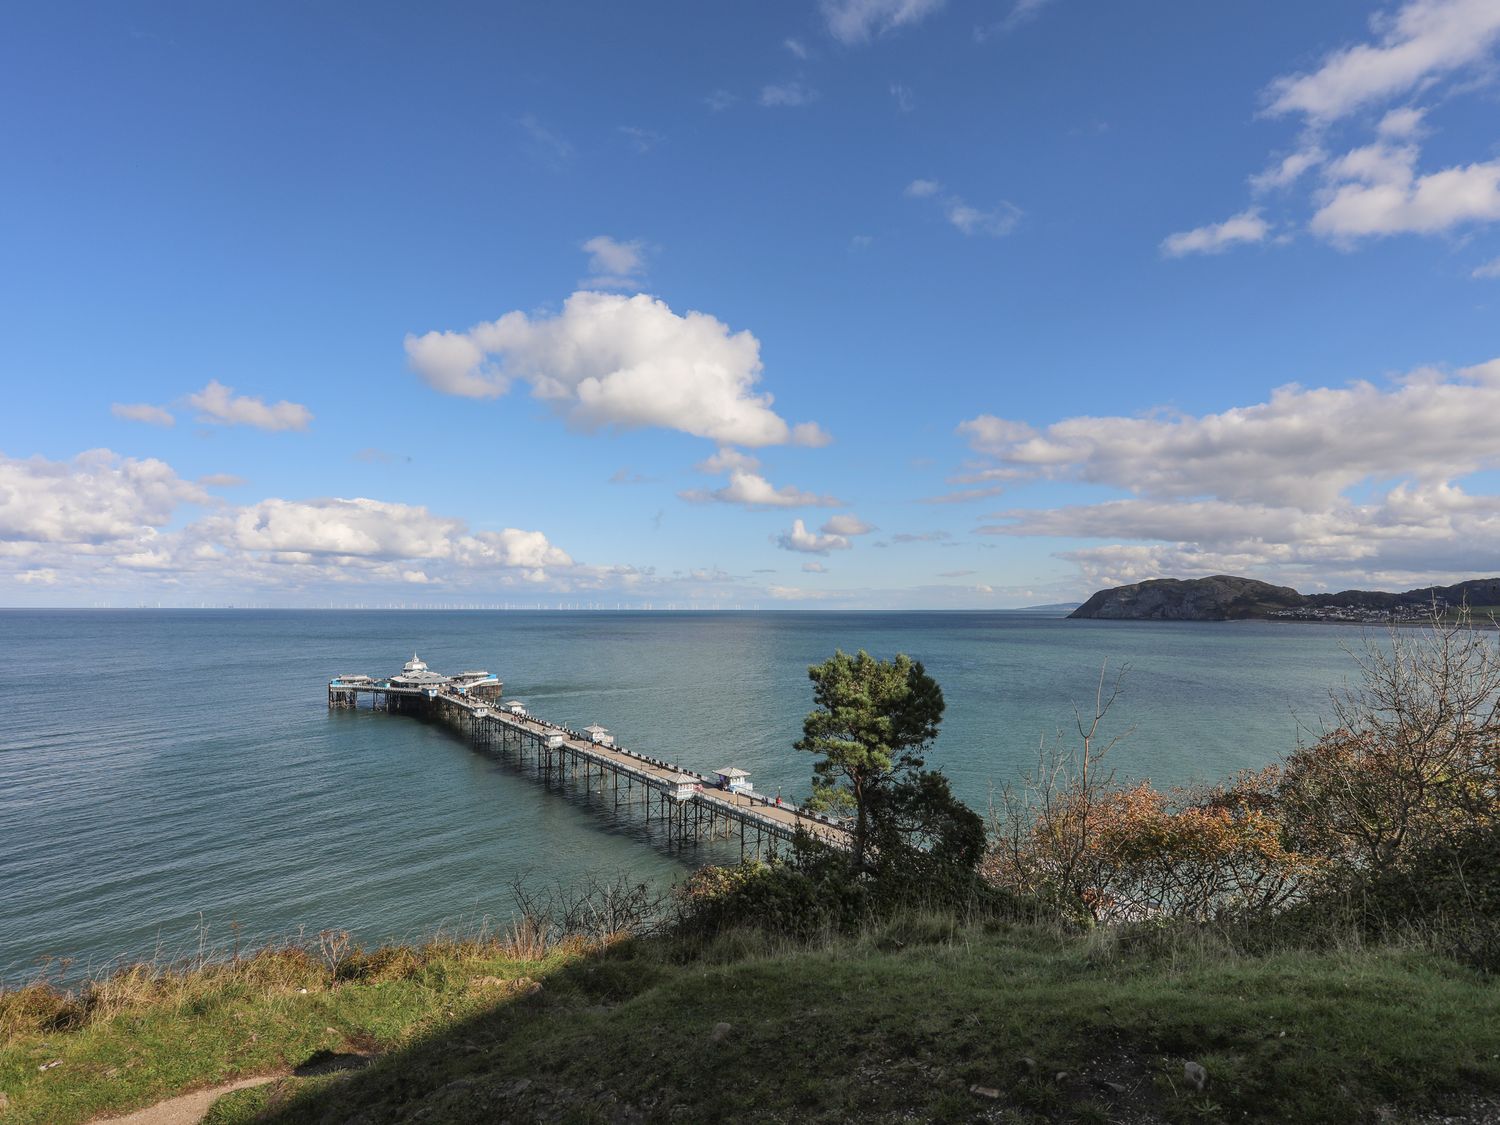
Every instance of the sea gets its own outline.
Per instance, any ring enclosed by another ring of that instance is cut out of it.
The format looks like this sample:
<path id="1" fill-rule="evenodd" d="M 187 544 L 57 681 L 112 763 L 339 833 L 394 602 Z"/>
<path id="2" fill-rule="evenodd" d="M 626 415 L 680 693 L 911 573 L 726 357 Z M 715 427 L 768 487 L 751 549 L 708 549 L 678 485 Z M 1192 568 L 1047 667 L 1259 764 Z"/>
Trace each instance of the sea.
<path id="1" fill-rule="evenodd" d="M 942 686 L 948 707 L 927 763 L 946 772 L 959 796 L 983 811 L 994 792 L 1021 779 L 1045 745 L 1078 746 L 1075 714 L 1091 717 L 1100 681 L 1124 687 L 1101 728 L 1117 775 L 1173 785 L 1208 781 L 1268 764 L 1314 734 L 1332 692 L 1356 677 L 1362 630 L 1329 624 L 1076 621 L 1041 612 L 598 612 L 530 611 L 0 610 L 0 984 L 101 972 L 121 959 L 177 957 L 343 928 L 365 944 L 504 925 L 515 910 L 515 886 L 552 887 L 624 877 L 666 890 L 703 862 L 738 858 L 737 845 L 676 846 L 638 819 L 581 790 L 549 788 L 511 762 L 476 751 L 448 727 L 404 715 L 327 709 L 327 680 L 340 673 L 393 674 L 415 654 L 439 672 L 487 668 L 535 715 L 576 729 L 600 722 L 623 746 L 699 770 L 744 767 L 758 791 L 795 801 L 809 792 L 812 757 L 792 747 L 813 700 L 806 668 L 839 650 L 915 657 Z"/>

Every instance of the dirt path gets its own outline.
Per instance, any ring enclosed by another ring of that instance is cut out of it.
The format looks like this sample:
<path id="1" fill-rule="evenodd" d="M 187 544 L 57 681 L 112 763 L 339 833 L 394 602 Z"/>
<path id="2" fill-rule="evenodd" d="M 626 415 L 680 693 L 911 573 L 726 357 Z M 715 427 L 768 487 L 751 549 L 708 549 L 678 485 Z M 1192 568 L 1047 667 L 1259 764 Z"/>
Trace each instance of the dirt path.
<path id="1" fill-rule="evenodd" d="M 278 1075 L 246 1078 L 169 1099 L 125 1116 L 95 1119 L 100 1125 L 107 1121 L 111 1125 L 198 1125 L 218 1097 L 232 1091 L 271 1083 Z"/>

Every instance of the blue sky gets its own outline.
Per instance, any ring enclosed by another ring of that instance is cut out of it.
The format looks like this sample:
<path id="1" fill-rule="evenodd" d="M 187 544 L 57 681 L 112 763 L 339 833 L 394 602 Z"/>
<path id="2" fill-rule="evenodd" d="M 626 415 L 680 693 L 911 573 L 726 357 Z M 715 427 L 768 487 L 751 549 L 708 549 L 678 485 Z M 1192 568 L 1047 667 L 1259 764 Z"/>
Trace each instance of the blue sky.
<path id="1" fill-rule="evenodd" d="M 1500 571 L 1500 0 L 1113 5 L 1061 0 L 830 0 L 757 4 L 10 4 L 0 15 L 0 134 L 7 174 L 0 228 L 0 321 L 10 342 L 0 440 L 0 604 L 445 604 L 984 608 L 1073 600 L 1118 581 L 1231 572 L 1313 589 L 1413 585 Z"/>

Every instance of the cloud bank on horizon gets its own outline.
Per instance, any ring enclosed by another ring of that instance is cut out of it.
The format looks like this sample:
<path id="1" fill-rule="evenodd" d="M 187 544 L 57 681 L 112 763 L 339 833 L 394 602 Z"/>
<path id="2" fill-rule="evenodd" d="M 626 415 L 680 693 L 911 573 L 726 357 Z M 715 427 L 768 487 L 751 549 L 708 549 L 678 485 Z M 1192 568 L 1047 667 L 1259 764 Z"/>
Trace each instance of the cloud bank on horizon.
<path id="1" fill-rule="evenodd" d="M 502 47 L 482 36 L 474 13 L 380 13 L 368 28 L 376 57 L 411 68 L 402 103 L 370 87 L 357 106 L 330 96 L 327 78 L 360 89 L 363 63 L 335 49 L 318 84 L 297 70 L 294 32 L 209 26 L 194 46 L 106 19 L 99 46 L 71 42 L 65 12 L 40 16 L 21 83 L 53 92 L 34 128 L 5 138 L 38 177 L 21 190 L 14 292 L 16 407 L 0 425 L 0 604 L 465 604 L 897 607 L 992 607 L 1079 599 L 1101 586 L 1166 575 L 1245 574 L 1305 588 L 1414 585 L 1496 572 L 1500 544 L 1500 0 L 1405 0 L 1317 8 L 1276 0 L 1258 14 L 1187 6 L 1131 58 L 1078 53 L 1080 20 L 1111 43 L 1133 34 L 1128 11 L 1085 12 L 1064 0 L 1011 0 L 992 11 L 954 0 L 821 0 L 801 14 L 760 10 L 685 13 L 667 37 L 521 13 Z M 140 130 L 123 149 L 95 108 L 106 88 Z M 339 145 L 280 126 L 291 110 L 338 123 Z M 47 65 L 77 49 L 98 73 L 64 88 Z M 429 123 L 421 161 L 394 169 L 413 112 Z M 201 106 L 167 96 L 208 60 L 214 76 Z M 285 65 L 288 87 L 262 104 L 256 57 Z M 1215 67 L 1198 36 L 1238 45 L 1236 66 Z M 308 170 L 292 193 L 276 167 Z M 107 358 L 74 343 L 84 324 Z"/>

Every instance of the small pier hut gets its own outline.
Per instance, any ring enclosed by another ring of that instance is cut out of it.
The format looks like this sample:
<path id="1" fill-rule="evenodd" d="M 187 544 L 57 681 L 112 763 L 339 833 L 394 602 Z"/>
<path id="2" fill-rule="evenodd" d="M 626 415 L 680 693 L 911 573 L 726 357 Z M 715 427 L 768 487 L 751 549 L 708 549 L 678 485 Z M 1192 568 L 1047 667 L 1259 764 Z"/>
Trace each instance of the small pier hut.
<path id="1" fill-rule="evenodd" d="M 735 767 L 726 767 L 716 771 L 717 782 L 720 788 L 731 792 L 742 793 L 751 793 L 753 789 L 748 771 Z"/>
<path id="2" fill-rule="evenodd" d="M 671 781 L 671 787 L 669 794 L 673 800 L 680 802 L 691 799 L 699 790 L 700 782 L 696 776 L 686 773 L 679 773 Z"/>
<path id="3" fill-rule="evenodd" d="M 606 728 L 596 723 L 584 728 L 584 733 L 589 736 L 591 743 L 611 748 L 614 744 L 614 737 Z"/>
<path id="4" fill-rule="evenodd" d="M 561 748 L 564 744 L 566 737 L 561 731 L 549 731 L 545 736 L 545 747 L 549 750 L 556 750 Z"/>
<path id="5" fill-rule="evenodd" d="M 522 701 L 516 700 L 511 700 L 505 704 L 505 709 L 513 715 L 523 718 L 527 717 L 527 711 L 525 706 Z"/>

